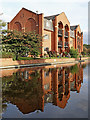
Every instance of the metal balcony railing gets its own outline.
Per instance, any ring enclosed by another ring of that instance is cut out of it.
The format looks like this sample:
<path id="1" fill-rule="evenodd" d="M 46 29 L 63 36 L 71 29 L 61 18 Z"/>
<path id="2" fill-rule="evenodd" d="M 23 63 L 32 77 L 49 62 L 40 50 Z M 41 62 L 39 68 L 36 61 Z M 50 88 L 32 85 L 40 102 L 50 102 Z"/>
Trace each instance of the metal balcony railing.
<path id="1" fill-rule="evenodd" d="M 68 38 L 68 32 L 64 32 L 64 37 Z"/>
<path id="2" fill-rule="evenodd" d="M 62 30 L 60 28 L 58 31 L 58 36 L 62 36 Z"/>
<path id="3" fill-rule="evenodd" d="M 61 48 L 62 46 L 62 41 L 59 41 L 58 44 L 58 48 Z"/>
<path id="4" fill-rule="evenodd" d="M 64 45 L 66 47 L 68 47 L 68 42 L 65 42 Z"/>

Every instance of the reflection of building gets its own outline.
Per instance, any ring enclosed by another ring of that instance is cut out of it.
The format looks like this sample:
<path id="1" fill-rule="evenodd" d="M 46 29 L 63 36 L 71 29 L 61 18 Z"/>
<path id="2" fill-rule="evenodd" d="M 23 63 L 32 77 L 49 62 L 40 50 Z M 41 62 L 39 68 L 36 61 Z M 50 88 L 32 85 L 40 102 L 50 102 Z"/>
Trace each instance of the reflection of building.
<path id="1" fill-rule="evenodd" d="M 67 103 L 69 98 L 70 98 L 70 91 L 77 91 L 78 93 L 80 92 L 81 84 L 83 81 L 83 68 L 78 63 L 78 72 L 73 74 L 71 73 L 70 68 L 66 67 L 54 68 L 46 68 L 48 69 L 43 68 L 43 69 L 32 70 L 28 69 L 30 70 L 21 71 L 17 72 L 15 80 L 16 79 L 21 80 L 22 83 L 23 81 L 24 86 L 25 86 L 23 90 L 22 87 L 23 86 L 20 86 L 22 90 L 19 94 L 19 96 L 16 96 L 14 93 L 14 97 L 11 93 L 9 96 L 6 94 L 5 94 L 7 101 L 8 99 L 11 103 L 16 105 L 22 113 L 26 114 L 32 112 L 36 111 L 34 110 L 39 110 L 44 111 L 44 103 L 52 103 L 52 104 L 64 109 Z M 21 83 L 19 84 L 22 85 Z"/>
<path id="2" fill-rule="evenodd" d="M 83 33 L 82 33 L 79 25 L 71 26 L 70 27 L 70 23 L 66 16 L 64 12 L 63 12 L 60 14 L 58 14 L 50 16 L 44 17 L 44 16 L 43 12 L 42 14 L 35 13 L 31 11 L 26 9 L 27 8 L 22 8 L 18 14 L 12 19 L 10 23 L 8 23 L 8 29 L 13 30 L 21 31 L 24 32 L 35 31 L 42 36 L 44 36 L 42 44 L 42 56 L 47 50 L 52 51 L 56 51 L 60 53 L 65 51 L 69 52 L 69 50 L 71 47 L 75 47 L 73 48 L 78 49 L 79 52 L 82 52 L 83 50 Z"/>
<path id="3" fill-rule="evenodd" d="M 83 68 L 80 67 L 80 65 L 78 65 L 79 71 L 78 69 L 79 72 L 75 74 L 75 72 L 73 76 L 73 81 L 71 83 L 71 91 L 77 91 L 78 94 L 80 92 L 81 84 L 82 82 L 83 84 Z"/>

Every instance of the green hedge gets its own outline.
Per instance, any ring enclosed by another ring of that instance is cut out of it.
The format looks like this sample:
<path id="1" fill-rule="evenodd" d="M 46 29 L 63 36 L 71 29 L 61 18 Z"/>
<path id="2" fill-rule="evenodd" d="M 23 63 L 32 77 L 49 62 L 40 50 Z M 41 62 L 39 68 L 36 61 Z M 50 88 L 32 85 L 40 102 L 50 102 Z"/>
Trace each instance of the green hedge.
<path id="1" fill-rule="evenodd" d="M 13 54 L 10 52 L 0 52 L 0 58 L 13 58 Z"/>

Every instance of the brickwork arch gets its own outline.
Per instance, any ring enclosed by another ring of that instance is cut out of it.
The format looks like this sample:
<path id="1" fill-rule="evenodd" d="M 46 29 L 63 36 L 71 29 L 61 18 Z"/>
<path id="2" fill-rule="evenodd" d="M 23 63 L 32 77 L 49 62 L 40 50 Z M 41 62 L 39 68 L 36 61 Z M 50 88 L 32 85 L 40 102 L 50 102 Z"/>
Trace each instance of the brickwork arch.
<path id="1" fill-rule="evenodd" d="M 27 32 L 36 31 L 36 22 L 33 18 L 29 18 L 26 23 L 25 26 L 25 31 Z"/>
<path id="2" fill-rule="evenodd" d="M 66 23 L 65 27 L 65 31 L 69 31 L 69 27 Z"/>
<path id="3" fill-rule="evenodd" d="M 15 22 L 13 26 L 13 30 L 20 31 L 22 31 L 22 27 L 20 22 Z"/>
<path id="4" fill-rule="evenodd" d="M 63 24 L 60 20 L 60 22 L 58 22 L 58 27 L 59 29 L 63 29 Z"/>

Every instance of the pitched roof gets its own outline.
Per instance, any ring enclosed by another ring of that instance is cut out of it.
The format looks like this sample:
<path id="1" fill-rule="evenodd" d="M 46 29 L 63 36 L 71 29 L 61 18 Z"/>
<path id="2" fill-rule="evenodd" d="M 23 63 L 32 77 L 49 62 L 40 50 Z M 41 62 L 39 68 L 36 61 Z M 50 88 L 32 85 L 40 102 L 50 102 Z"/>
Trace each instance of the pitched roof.
<path id="1" fill-rule="evenodd" d="M 75 26 L 70 26 L 71 31 L 72 30 L 74 30 L 79 26 L 77 25 L 73 25 Z"/>
<path id="2" fill-rule="evenodd" d="M 35 14 L 37 13 L 30 10 L 23 7 L 22 9 L 26 10 Z"/>
<path id="3" fill-rule="evenodd" d="M 60 14 L 57 14 L 55 15 L 43 17 L 49 20 L 54 20 L 56 15 L 57 16 Z"/>

